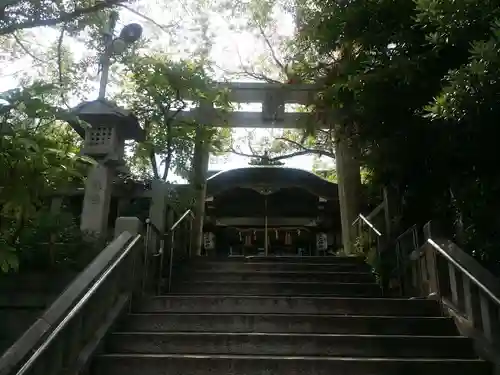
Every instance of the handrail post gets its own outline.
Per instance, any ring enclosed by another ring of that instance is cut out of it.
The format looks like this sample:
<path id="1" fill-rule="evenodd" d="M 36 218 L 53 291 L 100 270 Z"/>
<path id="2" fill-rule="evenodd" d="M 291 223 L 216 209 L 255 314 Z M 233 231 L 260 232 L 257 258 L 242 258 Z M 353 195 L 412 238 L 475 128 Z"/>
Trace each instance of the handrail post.
<path id="1" fill-rule="evenodd" d="M 190 215 L 188 233 L 189 242 L 188 247 L 188 252 L 187 257 L 191 259 L 193 248 L 192 234 L 193 230 L 193 219 L 192 215 Z"/>
<path id="2" fill-rule="evenodd" d="M 172 279 L 173 263 L 174 259 L 175 243 L 175 228 L 171 233 L 170 244 L 171 242 L 170 251 L 169 271 L 168 280 L 168 285 L 167 289 L 168 293 L 171 293 Z"/>
<path id="3" fill-rule="evenodd" d="M 439 288 L 438 271 L 436 253 L 432 247 L 426 244 L 424 248 L 425 263 L 426 265 L 428 281 L 428 290 L 425 292 L 429 295 L 434 294 L 441 295 Z M 423 229 L 426 241 L 432 237 L 432 231 L 435 227 L 435 224 L 431 226 L 431 222 L 426 223 Z"/>

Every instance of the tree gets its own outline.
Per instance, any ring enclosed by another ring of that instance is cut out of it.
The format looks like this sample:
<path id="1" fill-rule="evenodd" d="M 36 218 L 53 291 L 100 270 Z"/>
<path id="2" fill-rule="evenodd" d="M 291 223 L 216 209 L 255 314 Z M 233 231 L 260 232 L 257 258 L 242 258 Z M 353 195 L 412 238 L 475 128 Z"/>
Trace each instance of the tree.
<path id="1" fill-rule="evenodd" d="M 191 158 L 193 154 L 197 127 L 204 126 L 204 135 L 216 151 L 227 134 L 227 130 L 217 130 L 192 119 L 187 119 L 182 116 L 186 110 L 202 105 L 206 102 L 214 103 L 214 107 L 220 107 L 222 111 L 230 106 L 223 92 L 217 91 L 202 66 L 183 60 L 176 62 L 161 55 L 153 55 L 145 57 L 138 57 L 129 68 L 130 86 L 126 93 L 121 98 L 145 126 L 146 140 L 133 146 L 133 156 L 129 160 L 137 173 L 151 176 L 156 179 L 167 181 L 170 171 L 181 177 L 188 177 L 191 169 Z"/>
<path id="2" fill-rule="evenodd" d="M 15 33 L 13 32 L 45 26 L 55 26 L 60 24 L 73 22 L 88 23 L 95 14 L 101 11 L 112 8 L 112 7 L 126 2 L 126 0 L 90 1 L 81 1 L 77 0 L 69 1 L 54 0 L 46 1 L 10 0 L 2 0 L 0 4 L 0 36 Z"/>
<path id="3" fill-rule="evenodd" d="M 2 98 L 4 102 L 0 107 L 0 257 L 0 270 L 5 271 L 18 266 L 17 257 L 15 251 L 18 245 L 18 240 L 29 221 L 33 219 L 44 206 L 44 201 L 47 195 L 57 189 L 78 185 L 84 177 L 86 168 L 93 161 L 77 155 L 78 147 L 74 140 L 74 134 L 59 125 L 60 121 L 70 119 L 71 115 L 65 111 L 48 105 L 43 99 L 44 94 L 50 95 L 50 86 L 36 85 L 29 88 L 3 93 Z"/>
<path id="4" fill-rule="evenodd" d="M 498 154 L 492 151 L 499 135 L 493 119 L 498 115 L 499 107 L 496 99 L 500 93 L 500 87 L 494 77 L 498 64 L 498 27 L 496 23 L 500 10 L 500 6 L 495 2 L 436 0 L 418 0 L 414 2 L 401 0 L 357 0 L 347 2 L 302 2 L 300 32 L 296 43 L 307 52 L 298 68 L 304 79 L 319 82 L 323 86 L 315 104 L 315 113 L 326 122 L 334 118 L 342 133 L 360 144 L 364 163 L 373 173 L 374 182 L 381 185 L 392 185 L 400 191 L 406 224 L 422 223 L 432 218 L 443 219 L 450 224 L 462 222 L 466 241 L 476 254 L 494 259 L 494 230 L 500 223 L 497 217 L 499 179 L 490 167 L 500 161 Z"/>

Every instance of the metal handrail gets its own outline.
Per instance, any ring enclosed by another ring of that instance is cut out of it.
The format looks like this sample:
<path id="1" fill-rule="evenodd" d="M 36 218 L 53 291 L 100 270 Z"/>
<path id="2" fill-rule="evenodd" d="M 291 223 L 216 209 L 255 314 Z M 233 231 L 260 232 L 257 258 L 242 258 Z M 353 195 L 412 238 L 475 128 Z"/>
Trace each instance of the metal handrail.
<path id="1" fill-rule="evenodd" d="M 170 231 L 171 231 L 175 230 L 178 225 L 182 222 L 187 215 L 190 215 L 193 219 L 194 217 L 194 215 L 191 209 L 189 209 L 184 212 L 184 213 L 172 226 L 169 230 Z"/>
<path id="2" fill-rule="evenodd" d="M 397 277 L 399 281 L 399 285 L 400 293 L 403 296 L 406 290 L 406 280 L 404 275 L 404 271 L 408 265 L 408 255 L 417 249 L 419 245 L 418 240 L 417 226 L 413 225 L 400 234 L 395 240 L 396 266 L 395 270 L 397 273 L 396 277 Z M 403 239 L 406 239 L 411 233 L 412 245 L 410 253 L 404 249 L 402 243 Z"/>
<path id="3" fill-rule="evenodd" d="M 170 244 L 169 275 L 167 288 L 168 293 L 171 291 L 173 266 L 175 246 L 174 247 L 175 241 L 175 231 L 178 226 L 183 222 L 185 218 L 189 216 L 193 219 L 194 215 L 191 209 L 187 209 L 181 216 L 171 227 L 168 231 L 170 235 Z M 160 266 L 163 270 L 164 258 L 164 254 L 162 253 L 160 261 Z M 158 289 L 161 282 L 162 274 L 161 276 L 161 269 L 159 275 L 160 280 L 158 280 Z M 190 237 L 189 250 L 191 252 L 191 239 Z M 192 221 L 191 223 L 191 230 L 192 228 Z"/>
<path id="4" fill-rule="evenodd" d="M 413 225 L 400 234 L 396 239 L 396 241 L 398 241 L 402 238 L 404 237 L 409 233 L 411 233 L 415 231 L 416 227 L 416 225 Z"/>
<path id="5" fill-rule="evenodd" d="M 152 255 L 154 257 L 160 257 L 157 272 L 157 294 L 161 294 L 161 287 L 163 276 L 165 242 L 170 241 L 170 252 L 169 256 L 170 260 L 169 265 L 168 291 L 170 291 L 172 282 L 172 271 L 175 247 L 174 244 L 175 239 L 174 234 L 179 225 L 189 216 L 194 219 L 194 215 L 191 209 L 187 209 L 181 216 L 166 232 L 162 232 L 152 221 L 150 218 L 146 219 L 147 229 L 146 233 L 147 243 L 148 245 L 151 234 L 150 229 L 159 237 L 160 242 L 160 246 L 157 252 Z M 144 255 L 144 261 L 148 266 L 149 260 L 147 248 Z M 147 275 L 143 277 L 143 283 L 145 283 L 147 279 Z M 147 265 L 143 272 L 148 272 L 149 268 Z M 191 248 L 191 238 L 190 240 L 189 248 Z M 145 287 L 143 284 L 143 290 Z"/>
<path id="6" fill-rule="evenodd" d="M 113 262 L 84 295 L 80 298 L 78 302 L 68 313 L 64 318 L 54 329 L 38 348 L 31 356 L 21 368 L 17 371 L 16 375 L 23 375 L 30 369 L 32 365 L 48 347 L 62 330 L 64 329 L 71 320 L 81 309 L 90 298 L 94 295 L 97 290 L 108 277 L 115 268 L 119 265 L 141 238 L 141 235 L 137 235 L 117 259 Z"/>
<path id="7" fill-rule="evenodd" d="M 162 236 L 164 235 L 159 229 L 152 221 L 150 218 L 147 218 L 145 222 L 146 224 L 146 225 L 150 226 L 157 235 Z"/>
<path id="8" fill-rule="evenodd" d="M 500 306 L 500 298 L 496 295 L 487 287 L 474 276 L 463 266 L 457 261 L 440 246 L 433 240 L 429 238 L 427 242 L 443 256 L 464 274 L 474 283 L 486 294 L 488 295 L 497 306 Z"/>
<path id="9" fill-rule="evenodd" d="M 382 234 L 368 219 L 361 214 L 359 214 L 358 217 L 368 225 L 374 232 L 376 234 L 380 237 Z"/>
<path id="10" fill-rule="evenodd" d="M 80 311 L 113 271 L 117 267 L 136 245 L 142 236 L 138 235 L 134 237 L 128 232 L 124 232 L 102 251 L 71 283 L 47 309 L 25 332 L 0 358 L 0 374 L 5 375 L 10 374 L 13 369 L 20 367 L 16 374 L 21 375 L 28 371 L 71 320 Z M 29 354 L 27 361 L 20 365 Z"/>

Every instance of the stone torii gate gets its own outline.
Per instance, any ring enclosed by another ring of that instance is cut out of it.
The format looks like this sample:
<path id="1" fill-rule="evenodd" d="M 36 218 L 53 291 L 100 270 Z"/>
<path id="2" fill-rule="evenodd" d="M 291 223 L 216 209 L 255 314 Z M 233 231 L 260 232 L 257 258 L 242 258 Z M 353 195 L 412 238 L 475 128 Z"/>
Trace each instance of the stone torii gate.
<path id="1" fill-rule="evenodd" d="M 75 113 L 93 126 L 85 130 L 77 124 L 71 124 L 85 140 L 84 152 L 97 159 L 98 163 L 91 172 L 86 185 L 81 224 L 82 230 L 97 233 L 104 233 L 106 228 L 112 187 L 112 181 L 116 168 L 123 165 L 124 143 L 125 139 L 141 140 L 142 132 L 136 118 L 130 113 L 103 99 L 97 101 L 84 103 L 76 108 Z M 299 128 L 312 119 L 311 114 L 300 112 L 286 112 L 285 104 L 297 104 L 307 105 L 314 99 L 317 89 L 314 85 L 294 85 L 259 83 L 217 83 L 217 89 L 228 89 L 229 101 L 233 103 L 259 103 L 263 106 L 261 112 L 244 112 L 237 111 L 225 113 L 213 107 L 212 103 L 205 102 L 193 110 L 177 113 L 176 119 L 181 120 L 193 119 L 200 124 L 214 127 Z M 361 184 L 358 151 L 350 146 L 344 139 L 338 138 L 336 145 L 336 159 L 343 244 L 346 249 L 353 249 L 354 232 L 351 225 L 359 213 Z M 201 248 L 205 201 L 209 150 L 200 135 L 196 140 L 194 160 L 194 174 L 193 178 L 197 191 L 195 213 L 195 221 L 193 226 L 194 248 L 197 253 Z M 164 206 L 166 196 L 162 186 L 153 187 L 153 205 Z M 155 210 L 159 228 L 164 229 L 166 222 L 161 210 Z"/>
<path id="2" fill-rule="evenodd" d="M 229 102 L 238 104 L 247 103 L 259 103 L 263 106 L 261 112 L 238 111 L 223 113 L 214 108 L 211 103 L 203 103 L 200 107 L 190 111 L 181 112 L 179 119 L 195 119 L 200 123 L 213 126 L 239 128 L 243 127 L 262 128 L 302 128 L 307 121 L 313 121 L 312 115 L 304 112 L 288 112 L 284 109 L 286 104 L 308 105 L 313 101 L 317 91 L 317 86 L 301 84 L 237 83 L 218 83 L 216 88 L 228 90 Z M 346 140 L 339 137 L 336 142 L 336 159 L 343 246 L 347 249 L 352 250 L 354 245 L 354 233 L 352 224 L 359 214 L 361 193 L 360 163 L 358 159 L 359 151 L 348 144 Z M 194 230 L 194 240 L 195 251 L 200 251 L 201 247 L 204 212 L 206 193 L 206 181 L 208 166 L 208 150 L 198 143 L 195 152 L 195 174 L 194 179 L 199 186 L 196 202 Z"/>

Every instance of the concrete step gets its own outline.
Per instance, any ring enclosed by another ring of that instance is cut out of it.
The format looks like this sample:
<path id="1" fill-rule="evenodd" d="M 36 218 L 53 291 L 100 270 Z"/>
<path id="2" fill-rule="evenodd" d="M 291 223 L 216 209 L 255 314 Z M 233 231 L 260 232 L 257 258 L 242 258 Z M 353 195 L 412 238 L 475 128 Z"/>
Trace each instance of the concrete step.
<path id="1" fill-rule="evenodd" d="M 291 296 L 309 296 L 313 295 L 332 296 L 381 296 L 381 289 L 376 283 L 338 283 L 316 282 L 255 282 L 251 281 L 247 282 L 228 282 L 204 281 L 202 282 L 179 282 L 173 285 L 172 294 L 187 294 L 232 295 Z"/>
<path id="2" fill-rule="evenodd" d="M 219 282 L 262 281 L 268 282 L 283 281 L 312 282 L 330 282 L 365 283 L 375 283 L 375 278 L 373 274 L 366 272 L 360 273 L 338 272 L 330 272 L 322 271 L 318 272 L 290 271 L 198 271 L 191 271 L 175 276 L 178 279 L 193 281 L 221 281 Z"/>
<path id="3" fill-rule="evenodd" d="M 149 298 L 139 301 L 135 305 L 136 312 L 149 313 L 213 313 L 218 314 L 222 313 L 243 314 L 304 314 L 382 316 L 440 316 L 441 312 L 438 302 L 432 300 L 384 298 L 297 297 L 231 296 L 214 296 L 198 295 L 176 296 L 170 295 Z"/>
<path id="4" fill-rule="evenodd" d="M 266 256 L 249 256 L 246 261 L 253 262 L 269 262 L 292 263 L 316 263 L 339 264 L 361 264 L 365 262 L 364 257 L 360 257 L 332 256 Z"/>
<path id="5" fill-rule="evenodd" d="M 361 357 L 428 358 L 476 358 L 471 341 L 462 337 L 434 336 L 359 335 L 325 334 L 254 333 L 214 333 L 186 332 L 182 333 L 172 332 L 118 332 L 113 334 L 107 339 L 106 348 L 108 353 L 149 354 L 219 354 L 288 356 L 292 355 L 307 356 L 344 356 Z"/>
<path id="6" fill-rule="evenodd" d="M 421 359 L 369 358 L 364 359 L 344 357 L 340 358 L 304 357 L 239 356 L 233 355 L 167 355 L 110 354 L 97 357 L 91 370 L 91 375 L 210 375 L 214 374 L 221 375 L 403 375 L 465 375 L 473 374 L 492 375 L 491 367 L 485 362 L 478 360 Z"/>
<path id="7" fill-rule="evenodd" d="M 317 295 L 352 296 L 377 296 L 381 295 L 381 289 L 376 283 L 340 283 L 318 282 L 255 282 L 251 281 L 245 282 L 205 281 L 203 282 L 179 282 L 174 284 L 172 291 L 175 294 L 198 294 L 225 295 L 229 294 L 240 295 L 286 295 L 284 296 Z"/>
<path id="8" fill-rule="evenodd" d="M 202 262 L 195 262 L 186 266 L 186 269 L 194 271 L 198 270 L 203 271 L 211 271 L 215 270 L 220 271 L 313 271 L 318 272 L 322 271 L 335 272 L 371 272 L 371 267 L 364 263 L 354 264 L 342 264 L 336 263 L 332 264 L 326 263 L 287 263 L 265 262 L 247 262 L 215 261 L 206 261 Z"/>
<path id="9" fill-rule="evenodd" d="M 413 334 L 441 336 L 453 336 L 458 334 L 452 318 L 436 317 L 405 317 L 383 316 L 345 316 L 341 315 L 333 316 L 318 315 L 252 314 L 170 314 L 130 314 L 119 327 L 123 330 L 149 332 L 155 331 L 160 332 L 233 332 L 245 333 L 250 332 L 273 333 L 332 333 L 355 334 L 409 335 Z"/>

